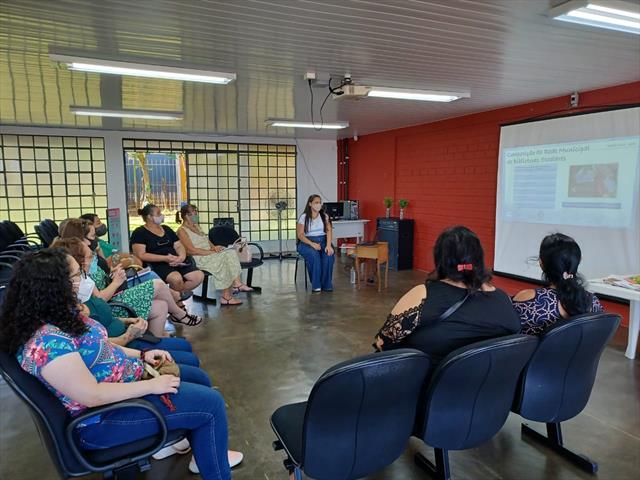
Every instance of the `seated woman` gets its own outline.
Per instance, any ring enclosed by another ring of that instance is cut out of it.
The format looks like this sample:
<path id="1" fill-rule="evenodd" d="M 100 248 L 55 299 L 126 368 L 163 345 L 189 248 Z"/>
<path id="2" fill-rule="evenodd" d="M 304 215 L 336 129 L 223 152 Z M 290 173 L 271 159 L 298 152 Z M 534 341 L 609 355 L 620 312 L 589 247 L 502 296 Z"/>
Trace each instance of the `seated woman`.
<path id="1" fill-rule="evenodd" d="M 534 335 L 541 334 L 561 319 L 590 312 L 602 312 L 603 308 L 596 296 L 584 289 L 582 277 L 577 272 L 581 259 L 581 252 L 580 248 L 573 238 L 560 233 L 547 235 L 541 242 L 539 253 L 539 263 L 543 273 L 543 279 L 546 285 L 541 288 L 522 290 L 513 297 L 513 304 L 520 318 L 522 329 L 522 333 Z"/>
<path id="2" fill-rule="evenodd" d="M 120 291 L 121 286 L 126 282 L 126 272 L 119 266 L 115 266 L 108 275 L 102 268 L 98 266 L 97 255 L 93 254 L 92 259 L 87 271 L 89 277 L 95 284 L 94 295 L 105 301 L 113 300 L 124 303 L 132 308 L 142 318 L 149 321 L 149 330 L 158 337 L 164 336 L 164 327 L 167 314 L 175 322 L 194 327 L 202 322 L 202 318 L 196 315 L 188 314 L 177 304 L 171 292 L 165 283 L 160 280 L 150 280 Z M 95 227 L 85 220 L 77 219 L 69 219 L 61 235 L 62 239 L 69 238 L 79 238 L 86 246 L 95 245 Z M 80 227 L 83 236 L 79 237 L 77 231 Z"/>
<path id="3" fill-rule="evenodd" d="M 146 263 L 174 290 L 180 292 L 190 291 L 201 284 L 204 279 L 204 275 L 195 265 L 186 263 L 186 252 L 178 237 L 170 227 L 163 225 L 164 217 L 159 208 L 152 204 L 148 204 L 138 211 L 146 224 L 135 229 L 131 237 L 131 242 L 134 255 Z"/>
<path id="4" fill-rule="evenodd" d="M 94 213 L 87 213 L 80 216 L 80 218 L 88 221 L 94 226 L 95 232 L 95 236 L 98 241 L 99 252 L 101 252 L 110 268 L 120 263 L 125 268 L 133 264 L 142 266 L 142 262 L 133 255 L 128 253 L 118 252 L 112 244 L 100 238 L 107 234 L 107 226 L 103 223 L 98 215 Z M 141 281 L 144 281 L 161 278 L 152 271 L 148 271 L 138 278 L 134 277 L 127 280 L 129 286 L 134 286 Z M 114 254 L 116 254 L 121 258 L 120 262 L 116 261 L 114 265 Z M 103 264 L 98 264 L 109 274 Z M 174 294 L 174 299 L 178 300 L 179 296 Z"/>
<path id="5" fill-rule="evenodd" d="M 108 341 L 106 330 L 98 323 L 80 314 L 77 309 L 77 292 L 82 273 L 79 265 L 72 257 L 57 249 L 45 249 L 25 257 L 15 265 L 0 319 L 0 349 L 16 356 L 23 369 L 34 376 L 53 392 L 72 416 L 89 408 L 141 397 L 154 404 L 165 418 L 170 430 L 185 429 L 202 477 L 206 479 L 227 480 L 231 478 L 227 450 L 228 433 L 224 400 L 216 390 L 211 388 L 207 374 L 195 367 L 180 365 L 180 377 L 163 375 L 147 380 L 141 380 L 145 363 L 157 364 L 156 358 L 171 360 L 170 354 L 161 350 L 141 351 L 113 345 Z M 95 420 L 77 428 L 75 433 L 83 449 L 99 449 L 108 448 L 157 435 L 158 427 L 152 416 L 138 409 L 123 409 L 100 415 Z"/>
<path id="6" fill-rule="evenodd" d="M 375 338 L 375 347 L 379 350 L 404 347 L 414 348 L 424 351 L 436 365 L 448 354 L 456 349 L 478 341 L 518 333 L 521 325 L 507 295 L 490 284 L 491 275 L 485 267 L 483 249 L 476 234 L 464 226 L 455 226 L 442 232 L 436 242 L 433 250 L 435 269 L 428 277 L 425 284 L 416 286 L 400 299 Z"/>
<path id="7" fill-rule="evenodd" d="M 110 341 L 116 345 L 145 350 L 154 348 L 170 351 L 176 362 L 190 365 L 199 366 L 198 358 L 192 353 L 192 348 L 189 342 L 182 338 L 157 338 L 153 341 L 145 340 L 145 334 L 150 326 L 146 320 L 140 317 L 134 318 L 119 318 L 113 315 L 111 308 L 104 300 L 94 295 L 95 283 L 86 275 L 93 256 L 89 248 L 78 239 L 73 238 L 67 239 L 56 239 L 51 248 L 60 248 L 73 257 L 80 266 L 83 272 L 78 291 L 78 301 L 83 308 L 82 313 L 103 325 L 107 332 Z M 162 322 L 162 316 L 151 315 L 151 322 Z M 162 326 L 153 325 L 155 330 L 160 330 Z"/>
<path id="8" fill-rule="evenodd" d="M 254 290 L 243 284 L 240 278 L 241 270 L 240 262 L 235 249 L 229 249 L 219 246 L 215 246 L 210 242 L 208 236 L 200 229 L 197 207 L 193 205 L 183 205 L 176 215 L 176 222 L 181 224 L 177 231 L 178 236 L 188 255 L 193 257 L 199 269 L 209 272 L 213 278 L 216 288 L 222 290 L 220 301 L 221 305 L 238 305 L 243 302 L 232 297 L 232 287 L 242 292 L 249 292 Z"/>
<path id="9" fill-rule="evenodd" d="M 334 260 L 335 262 L 334 250 L 332 246 L 332 228 L 330 220 L 322 208 L 322 201 L 320 195 L 311 195 L 308 199 L 304 212 L 298 219 L 297 226 L 298 252 L 304 257 L 311 281 L 313 293 L 323 290 L 329 292 L 333 290 L 332 279 Z"/>

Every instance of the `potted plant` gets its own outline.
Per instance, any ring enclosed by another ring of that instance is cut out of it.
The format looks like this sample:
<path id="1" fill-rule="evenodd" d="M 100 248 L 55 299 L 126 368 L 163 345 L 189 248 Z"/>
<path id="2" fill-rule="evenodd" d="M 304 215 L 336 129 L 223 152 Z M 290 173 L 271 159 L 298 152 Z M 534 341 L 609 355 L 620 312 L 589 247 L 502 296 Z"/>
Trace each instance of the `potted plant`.
<path id="1" fill-rule="evenodd" d="M 409 205 L 409 201 L 405 199 L 400 199 L 399 202 L 400 210 L 400 214 L 399 216 L 401 220 L 404 218 L 404 212 L 405 208 Z"/>
<path id="2" fill-rule="evenodd" d="M 393 198 L 389 197 L 384 197 L 384 202 L 386 209 L 386 218 L 390 218 L 391 214 L 391 208 L 393 204 Z"/>

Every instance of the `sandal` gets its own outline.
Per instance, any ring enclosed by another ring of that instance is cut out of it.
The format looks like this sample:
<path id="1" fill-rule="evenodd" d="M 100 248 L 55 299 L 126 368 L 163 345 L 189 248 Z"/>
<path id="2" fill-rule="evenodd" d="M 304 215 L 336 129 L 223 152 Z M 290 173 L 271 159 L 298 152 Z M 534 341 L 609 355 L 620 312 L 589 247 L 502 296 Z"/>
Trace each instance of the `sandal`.
<path id="1" fill-rule="evenodd" d="M 241 305 L 242 301 L 237 300 L 232 297 L 231 298 L 227 298 L 223 296 L 220 296 L 220 305 L 223 306 L 234 306 Z"/>
<path id="2" fill-rule="evenodd" d="M 202 317 L 192 314 L 185 313 L 184 317 L 178 318 L 172 314 L 168 314 L 173 322 L 182 324 L 188 326 L 196 326 L 202 323 L 203 319 Z"/>
<path id="3" fill-rule="evenodd" d="M 179 300 L 176 304 L 179 308 L 186 312 L 187 312 L 187 310 L 186 306 L 182 300 Z"/>
<path id="4" fill-rule="evenodd" d="M 241 286 L 233 287 L 233 293 L 246 292 L 253 292 L 254 290 L 253 288 L 248 286 L 244 284 L 239 285 Z"/>

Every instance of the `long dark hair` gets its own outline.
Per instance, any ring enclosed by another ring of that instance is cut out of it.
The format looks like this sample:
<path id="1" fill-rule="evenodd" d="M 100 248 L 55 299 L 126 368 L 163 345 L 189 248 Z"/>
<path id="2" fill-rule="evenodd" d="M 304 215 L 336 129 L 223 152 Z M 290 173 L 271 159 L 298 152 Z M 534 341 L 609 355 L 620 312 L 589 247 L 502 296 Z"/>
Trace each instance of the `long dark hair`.
<path id="1" fill-rule="evenodd" d="M 321 199 L 320 195 L 313 194 L 308 197 L 303 214 L 305 214 L 305 219 L 304 230 L 305 234 L 308 232 L 310 224 L 312 220 L 311 216 L 312 214 L 312 210 L 310 204 L 312 202 L 317 198 Z M 327 217 L 323 208 L 318 212 L 321 218 L 323 223 L 324 232 L 326 233 L 328 228 L 327 223 Z"/>
<path id="2" fill-rule="evenodd" d="M 454 226 L 444 230 L 437 239 L 433 250 L 435 270 L 429 274 L 428 281 L 448 279 L 452 281 L 463 282 L 471 294 L 479 291 L 484 283 L 490 281 L 491 273 L 485 268 L 483 249 L 479 239 L 475 233 L 466 227 L 462 226 Z"/>
<path id="3" fill-rule="evenodd" d="M 543 274 L 542 279 L 548 286 L 553 285 L 557 293 L 557 297 L 559 302 L 569 315 L 577 315 L 590 311 L 592 299 L 591 294 L 585 290 L 583 277 L 577 272 L 581 259 L 581 249 L 572 237 L 559 233 L 548 235 L 541 242 L 539 253 L 539 258 Z"/>
<path id="4" fill-rule="evenodd" d="M 0 348 L 9 353 L 14 354 L 26 343 L 43 324 L 48 323 L 54 325 L 64 332 L 75 337 L 83 334 L 87 331 L 87 327 L 80 317 L 77 307 L 77 300 L 70 277 L 68 255 L 60 249 L 46 249 L 26 256 L 15 265 L 13 275 L 8 285 L 0 319 Z"/>
<path id="5" fill-rule="evenodd" d="M 180 224 L 183 221 L 185 216 L 191 213 L 195 210 L 197 211 L 197 206 L 192 204 L 185 204 L 181 206 L 180 210 L 176 212 L 176 223 Z"/>

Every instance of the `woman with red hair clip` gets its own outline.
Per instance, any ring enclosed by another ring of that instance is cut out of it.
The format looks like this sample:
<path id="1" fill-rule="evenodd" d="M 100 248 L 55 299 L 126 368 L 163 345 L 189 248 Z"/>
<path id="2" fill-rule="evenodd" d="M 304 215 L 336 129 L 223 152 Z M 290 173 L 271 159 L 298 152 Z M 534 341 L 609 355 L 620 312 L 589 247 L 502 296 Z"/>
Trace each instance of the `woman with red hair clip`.
<path id="1" fill-rule="evenodd" d="M 374 346 L 378 350 L 386 350 L 394 348 L 416 348 L 428 354 L 434 364 L 439 363 L 447 354 L 456 349 L 478 341 L 518 333 L 520 329 L 520 323 L 507 294 L 490 284 L 491 274 L 485 267 L 483 249 L 476 234 L 464 226 L 456 226 L 444 230 L 437 239 L 433 250 L 435 269 L 428 276 L 426 282 L 413 288 L 399 300 L 376 336 Z"/>

